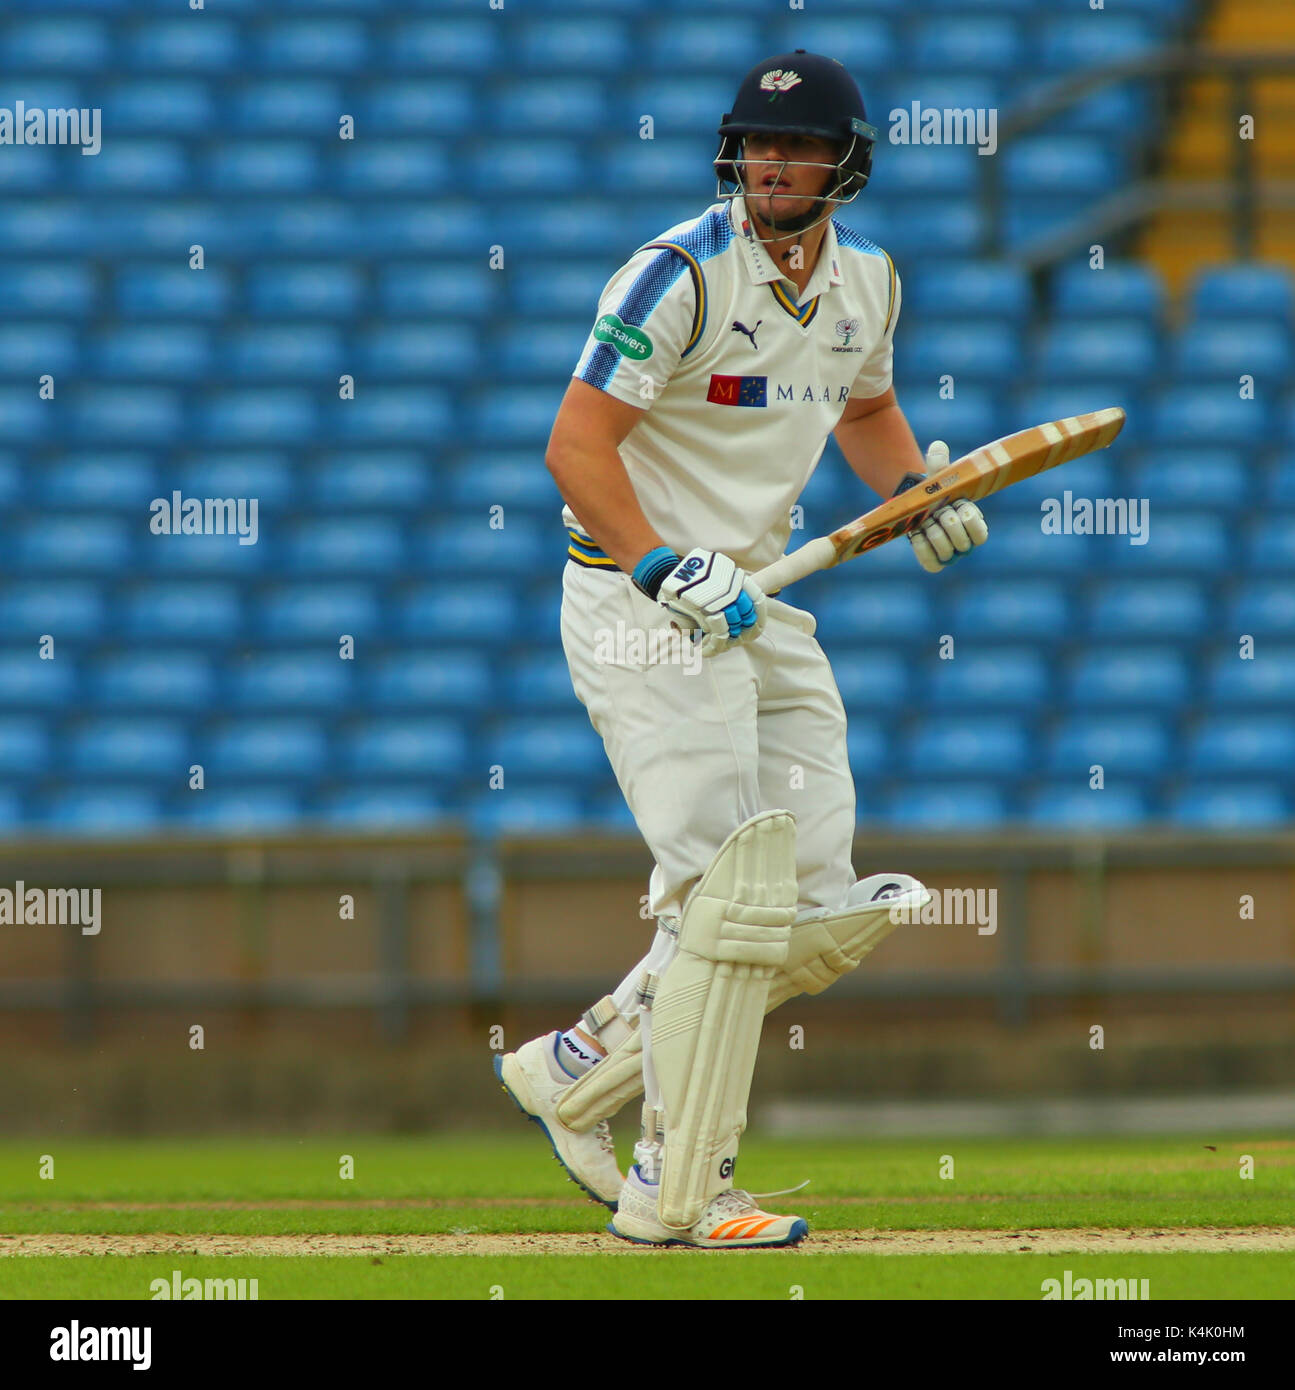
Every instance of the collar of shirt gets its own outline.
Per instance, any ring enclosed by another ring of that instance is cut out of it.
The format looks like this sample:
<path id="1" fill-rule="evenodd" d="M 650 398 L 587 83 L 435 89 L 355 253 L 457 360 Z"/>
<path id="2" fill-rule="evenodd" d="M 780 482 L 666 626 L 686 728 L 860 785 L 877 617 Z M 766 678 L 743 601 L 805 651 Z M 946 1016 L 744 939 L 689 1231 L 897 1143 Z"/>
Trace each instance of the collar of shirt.
<path id="1" fill-rule="evenodd" d="M 797 289 L 793 281 L 779 270 L 764 244 L 756 235 L 741 197 L 735 197 L 729 201 L 729 219 L 750 279 L 755 284 L 770 283 L 780 280 L 791 287 L 792 298 L 801 304 L 845 281 L 840 269 L 840 253 L 832 219 L 827 220 L 815 267 L 803 293 Z"/>

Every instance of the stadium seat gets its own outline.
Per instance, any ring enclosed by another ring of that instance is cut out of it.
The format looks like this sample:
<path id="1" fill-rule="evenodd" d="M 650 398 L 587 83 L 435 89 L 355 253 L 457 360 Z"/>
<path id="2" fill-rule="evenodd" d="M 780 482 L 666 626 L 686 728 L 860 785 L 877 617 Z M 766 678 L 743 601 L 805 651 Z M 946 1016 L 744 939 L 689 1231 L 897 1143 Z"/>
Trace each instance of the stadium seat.
<path id="1" fill-rule="evenodd" d="M 1264 642 L 1251 658 L 1243 659 L 1236 647 L 1213 658 L 1207 670 L 1205 688 L 1211 707 L 1224 711 L 1240 707 L 1248 709 L 1268 708 L 1295 711 L 1295 645 L 1281 647 Z"/>
<path id="2" fill-rule="evenodd" d="M 1196 775 L 1211 778 L 1271 776 L 1274 769 L 1290 767 L 1295 759 L 1295 725 L 1287 712 L 1280 714 L 1249 713 L 1243 714 L 1208 714 L 1186 739 L 1187 768 Z"/>
<path id="3" fill-rule="evenodd" d="M 9 562 L 14 569 L 34 575 L 57 575 L 83 574 L 114 575 L 130 569 L 135 539 L 143 530 L 143 525 L 130 525 L 122 518 L 95 513 L 30 515 L 10 539 Z"/>
<path id="4" fill-rule="evenodd" d="M 961 648 L 955 646 L 953 658 L 947 660 L 933 659 L 927 661 L 915 677 L 915 684 L 932 710 L 968 710 L 979 708 L 1003 712 L 1014 710 L 1027 711 L 1048 701 L 1050 683 L 1047 665 L 1039 653 L 1009 648 L 987 649 L 964 638 Z"/>
<path id="5" fill-rule="evenodd" d="M 260 140 L 291 135 L 310 136 L 336 124 L 339 109 L 340 94 L 335 79 L 310 76 L 276 77 L 266 79 L 248 78 L 225 94 L 228 127 L 241 136 L 250 136 Z M 425 101 L 449 103 L 462 84 L 447 83 L 427 90 Z M 381 128 L 376 119 L 364 129 Z M 402 84 L 393 84 L 398 93 L 404 89 Z M 372 114 L 362 106 L 362 114 Z"/>
<path id="6" fill-rule="evenodd" d="M 1186 328 L 1176 341 L 1171 361 L 1173 369 L 1184 381 L 1199 378 L 1225 377 L 1234 387 L 1241 374 L 1255 376 L 1259 387 L 1278 388 L 1288 379 L 1292 366 L 1291 331 L 1280 322 L 1268 320 L 1249 321 L 1205 319 Z"/>
<path id="7" fill-rule="evenodd" d="M 231 583 L 206 581 L 187 582 L 167 581 L 132 585 L 122 600 L 124 635 L 134 642 L 194 643 L 205 648 L 234 641 L 241 631 L 242 607 L 238 589 Z"/>
<path id="8" fill-rule="evenodd" d="M 446 136 L 481 127 L 483 105 L 496 113 L 508 94 L 500 94 L 487 103 L 480 102 L 481 92 L 468 80 L 430 82 L 414 80 L 392 81 L 380 78 L 373 82 L 358 102 L 357 122 L 363 129 L 372 130 L 385 136 L 400 135 Z M 317 120 L 316 128 L 324 123 Z"/>
<path id="9" fill-rule="evenodd" d="M 311 818 L 332 827 L 353 829 L 371 833 L 406 831 L 413 828 L 429 827 L 452 818 L 445 799 L 417 786 L 374 784 L 360 782 L 322 797 L 313 803 Z"/>
<path id="10" fill-rule="evenodd" d="M 55 646 L 54 659 L 43 659 L 35 647 L 10 648 L 0 649 L 0 707 L 6 710 L 39 713 L 72 706 L 81 696 L 81 688 L 75 658 L 61 655 Z"/>
<path id="11" fill-rule="evenodd" d="M 1044 830 L 1109 831 L 1138 827 L 1147 817 L 1146 795 L 1138 788 L 1107 785 L 1103 790 L 1091 790 L 1085 785 L 1060 784 L 1042 787 L 1025 798 L 1024 817 L 1033 827 Z"/>
<path id="12" fill-rule="evenodd" d="M 249 269 L 246 283 L 247 305 L 251 316 L 274 319 L 290 316 L 348 319 L 359 313 L 365 292 L 363 277 L 358 267 L 319 262 L 280 265 L 262 262 Z M 213 273 L 207 270 L 202 278 Z"/>
<path id="13" fill-rule="evenodd" d="M 924 720 L 904 739 L 899 759 L 905 771 L 916 777 L 928 777 L 933 768 L 939 768 L 941 777 L 1005 780 L 1020 776 L 1031 767 L 1032 747 L 1028 726 L 1023 720 L 996 715 L 961 716 L 954 714 L 936 721 Z"/>
<path id="14" fill-rule="evenodd" d="M 465 718 L 477 716 L 496 702 L 496 687 L 489 660 L 484 653 L 463 649 L 439 649 L 434 652 L 408 651 L 388 652 L 373 660 L 366 660 L 360 670 L 363 707 L 381 711 L 409 710 L 453 713 Z"/>
<path id="15" fill-rule="evenodd" d="M 5 276 L 0 277 L 0 311 L 8 317 L 38 315 L 42 318 L 66 318 L 84 320 L 93 316 L 99 308 L 101 289 L 101 275 L 97 268 L 91 265 L 54 261 L 29 261 L 25 263 L 15 258 L 10 260 Z"/>
<path id="16" fill-rule="evenodd" d="M 1004 188 L 1009 195 L 1045 195 L 1058 198 L 1081 199 L 1103 196 L 1123 182 L 1126 173 L 1122 150 L 1098 136 L 1020 136 L 1003 150 L 1004 169 L 1003 174 Z"/>
<path id="17" fill-rule="evenodd" d="M 353 696 L 355 662 L 341 659 L 335 645 L 332 653 L 306 652 L 262 651 L 231 663 L 227 673 L 230 704 L 236 709 L 313 710 L 331 712 L 345 708 Z"/>
<path id="18" fill-rule="evenodd" d="M 85 690 L 88 707 L 110 710 L 202 712 L 217 701 L 217 676 L 208 657 L 197 653 L 165 652 L 124 652 L 105 658 L 85 670 Z"/>
<path id="19" fill-rule="evenodd" d="M 571 676 L 564 653 L 559 649 L 514 653 L 504 669 L 500 691 L 500 707 L 520 713 L 571 714 L 580 708 L 572 687 Z"/>
<path id="20" fill-rule="evenodd" d="M 475 798 L 468 806 L 468 822 L 476 834 L 490 836 L 517 835 L 558 835 L 574 833 L 587 827 L 589 818 L 579 793 L 568 785 L 559 783 L 546 786 L 505 787 Z"/>
<path id="21" fill-rule="evenodd" d="M 961 833 L 974 833 L 997 827 L 1009 818 L 1007 798 L 1000 784 L 987 782 L 934 787 L 918 784 L 893 789 L 884 803 L 884 821 L 897 827 L 924 832 L 929 829 L 955 830 Z"/>
<path id="22" fill-rule="evenodd" d="M 1150 53 L 1156 46 L 1157 36 L 1153 27 L 1140 16 L 1089 12 L 1076 17 L 1052 18 L 1041 22 L 1031 52 L 1031 57 L 1048 71 L 1067 75 L 1086 68 L 1096 68 Z"/>
<path id="23" fill-rule="evenodd" d="M 1042 763 L 1050 774 L 1086 783 L 1093 765 L 1102 766 L 1108 786 L 1131 778 L 1156 776 L 1172 770 L 1173 740 L 1163 721 L 1152 715 L 1107 715 L 1073 714 L 1063 720 L 1048 740 Z"/>
<path id="24" fill-rule="evenodd" d="M 906 379 L 924 379 L 936 384 L 947 374 L 956 382 L 982 383 L 991 386 L 1014 383 L 1023 368 L 1019 332 L 1010 324 L 990 320 L 978 323 L 909 320 L 904 327 L 903 369 Z"/>
<path id="25" fill-rule="evenodd" d="M 1163 647 L 1145 647 L 1106 651 L 1098 649 L 1086 651 L 1072 662 L 1066 687 L 1067 702 L 1073 709 L 1097 712 L 1108 710 L 1159 709 L 1171 710 L 1184 705 L 1193 691 L 1187 661 L 1177 649 Z"/>
<path id="26" fill-rule="evenodd" d="M 1292 799 L 1286 791 L 1278 784 L 1247 782 L 1215 787 L 1190 787 L 1171 799 L 1168 811 L 1170 819 L 1176 824 L 1200 830 L 1221 831 L 1260 830 L 1287 826 L 1292 813 Z"/>
<path id="27" fill-rule="evenodd" d="M 202 172 L 203 182 L 218 193 L 235 195 L 262 192 L 284 193 L 288 192 L 307 193 L 320 186 L 323 169 L 318 150 L 306 141 L 294 141 L 280 138 L 219 145 L 213 149 Z"/>
<path id="28" fill-rule="evenodd" d="M 1295 637 L 1295 588 L 1289 579 L 1250 578 L 1245 586 L 1237 590 L 1228 607 L 1224 632 L 1252 636 L 1258 641 L 1266 637 Z"/>
<path id="29" fill-rule="evenodd" d="M 940 23 L 916 26 L 911 32 L 907 55 L 907 68 L 917 72 L 956 71 L 966 69 L 979 73 L 1010 74 L 1019 70 L 1025 62 L 1026 53 L 1020 28 L 1011 17 L 1000 15 L 982 16 L 951 16 Z"/>
<path id="30" fill-rule="evenodd" d="M 399 601 L 399 626 L 404 636 L 432 644 L 462 644 L 493 648 L 513 634 L 524 633 L 523 615 L 529 611 L 529 604 L 524 609 L 520 596 L 512 587 L 497 583 L 459 583 L 439 581 L 412 587 Z"/>
<path id="31" fill-rule="evenodd" d="M 965 591 L 954 595 L 948 605 L 948 630 L 957 640 L 994 641 L 1006 639 L 1021 642 L 1050 642 L 1070 636 L 1073 625 L 1074 604 L 1067 586 L 1037 579 L 1024 586 L 1015 582 L 980 578 Z M 996 524 L 991 517 L 989 523 L 992 537 L 997 541 Z"/>
<path id="32" fill-rule="evenodd" d="M 1274 265 L 1237 265 L 1212 268 L 1199 274 L 1191 291 L 1190 306 L 1195 320 L 1219 319 L 1234 323 L 1237 319 L 1274 319 L 1290 326 L 1295 318 L 1295 278 L 1288 267 Z"/>
<path id="33" fill-rule="evenodd" d="M 312 384 L 321 379 L 334 379 L 355 365 L 354 348 L 336 326 L 313 323 L 285 323 L 230 330 L 222 336 L 219 357 L 224 374 L 231 379 L 270 383 Z"/>
<path id="34" fill-rule="evenodd" d="M 1087 322 L 1069 319 L 1049 325 L 1044 329 L 1030 358 L 1037 378 L 1064 382 L 1088 379 L 1108 380 L 1121 376 L 1132 384 L 1141 385 L 1162 369 L 1162 349 L 1154 329 L 1146 323 L 1135 319 L 1101 319 Z"/>
<path id="35" fill-rule="evenodd" d="M 1177 447 L 1144 451 L 1132 466 L 1128 479 L 1132 495 L 1154 499 L 1155 506 L 1233 509 L 1250 505 L 1249 494 L 1254 482 L 1254 460 L 1239 450 L 1224 447 L 1208 448 Z"/>
<path id="36" fill-rule="evenodd" d="M 221 788 L 190 792 L 178 802 L 179 810 L 171 816 L 183 827 L 194 834 L 244 836 L 284 833 L 298 828 L 303 818 L 303 798 L 298 792 L 286 788 L 251 785 L 240 788 Z"/>
<path id="37" fill-rule="evenodd" d="M 1101 316 L 1137 321 L 1154 326 L 1162 322 L 1165 311 L 1166 289 L 1158 273 L 1153 267 L 1137 263 L 1106 262 L 1099 270 L 1084 263 L 1067 265 L 1058 270 L 1052 282 L 1051 303 L 1054 312 L 1065 317 L 1095 318 Z"/>
<path id="38" fill-rule="evenodd" d="M 479 771 L 483 784 L 487 775 L 483 760 L 470 760 L 470 750 L 462 723 L 441 717 L 405 716 L 381 716 L 364 721 L 341 735 L 342 770 L 352 775 L 445 783 L 454 783 L 474 767 Z"/>
<path id="39" fill-rule="evenodd" d="M 1124 640 L 1145 642 L 1159 638 L 1191 642 L 1210 630 L 1211 606 L 1206 585 L 1196 580 L 1157 578 L 1126 579 L 1100 581 L 1090 594 L 1082 631 L 1089 640 L 1106 642 Z"/>
<path id="40" fill-rule="evenodd" d="M 33 363 L 39 363 L 42 372 L 48 372 L 56 377 L 73 376 L 79 372 L 82 354 L 77 335 L 70 325 L 12 322 L 0 325 L 0 379 L 23 381 L 31 371 Z"/>
<path id="41" fill-rule="evenodd" d="M 31 817 L 43 830 L 63 836 L 121 838 L 130 838 L 156 834 L 167 827 L 163 796 L 157 791 L 128 785 L 97 788 L 68 788 L 50 795 Z"/>
<path id="42" fill-rule="evenodd" d="M 909 661 L 897 653 L 885 650 L 863 651 L 844 648 L 833 658 L 833 673 L 848 716 L 858 709 L 886 712 L 903 707 L 909 697 Z"/>
<path id="43" fill-rule="evenodd" d="M 352 19 L 316 16 L 310 19 L 288 19 L 268 22 L 252 33 L 249 58 L 262 71 L 274 74 L 300 72 L 347 73 L 363 69 L 373 55 L 366 26 Z"/>
<path id="44" fill-rule="evenodd" d="M 997 319 L 1019 324 L 1028 318 L 1033 309 L 1033 298 L 1029 280 L 1024 271 L 1011 264 L 974 260 L 920 262 L 910 275 L 901 270 L 902 280 L 904 337 L 909 336 L 908 315 L 939 317 L 945 320 L 966 319 L 980 325 L 989 320 Z"/>
<path id="45" fill-rule="evenodd" d="M 522 70 L 586 75 L 596 73 L 618 78 L 633 66 L 633 62 L 640 57 L 642 40 L 618 20 L 598 15 L 575 17 L 536 16 L 527 20 L 520 35 L 514 35 L 513 59 Z"/>
<path id="46" fill-rule="evenodd" d="M 95 581 L 61 578 L 27 581 L 0 580 L 0 621 L 7 640 L 33 639 L 56 634 L 62 639 L 95 639 L 112 630 L 112 617 L 99 584 Z"/>
<path id="47" fill-rule="evenodd" d="M 183 720 L 153 716 L 125 716 L 117 717 L 94 717 L 74 723 L 59 736 L 69 773 L 77 779 L 115 779 L 152 783 L 159 788 L 184 786 L 197 751 Z M 41 759 L 42 769 L 49 765 L 47 757 Z"/>
<path id="48" fill-rule="evenodd" d="M 322 725 L 306 720 L 281 718 L 262 718 L 228 724 L 206 735 L 201 742 L 207 788 L 218 789 L 230 783 L 260 780 L 288 785 L 321 777 L 332 768 L 327 737 Z"/>
<path id="49" fill-rule="evenodd" d="M 580 714 L 562 718 L 554 717 L 505 720 L 486 737 L 482 751 L 486 764 L 502 768 L 505 781 L 532 782 L 539 780 L 565 779 L 577 785 L 585 778 L 602 776 L 606 772 L 607 761 L 601 740 L 592 728 L 587 717 Z"/>
<path id="50" fill-rule="evenodd" d="M 883 581 L 849 590 L 835 584 L 813 608 L 819 622 L 819 631 L 832 650 L 850 643 L 885 641 L 909 646 L 928 643 L 936 627 L 930 587 L 923 576 L 906 581 Z M 874 556 L 868 555 L 852 563 L 862 566 L 870 563 Z M 909 558 L 916 574 L 920 575 L 915 562 Z"/>

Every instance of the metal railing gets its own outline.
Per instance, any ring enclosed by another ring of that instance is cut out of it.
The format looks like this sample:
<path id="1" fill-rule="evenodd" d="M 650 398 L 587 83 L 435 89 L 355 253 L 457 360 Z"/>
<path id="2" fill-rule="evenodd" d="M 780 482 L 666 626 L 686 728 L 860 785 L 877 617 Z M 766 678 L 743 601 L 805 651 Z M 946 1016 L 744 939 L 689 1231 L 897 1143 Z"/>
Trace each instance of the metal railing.
<path id="1" fill-rule="evenodd" d="M 260 941 L 267 892 L 287 886 L 370 888 L 374 894 L 376 971 L 269 979 L 253 948 L 238 978 L 201 981 L 102 979 L 96 970 L 94 938 L 64 928 L 62 974 L 54 978 L 7 978 L 0 953 L 0 1011 L 57 1012 L 69 1042 L 92 1038 L 98 1012 L 209 1007 L 259 1011 L 277 1008 L 372 1009 L 379 1039 L 394 1044 L 406 1037 L 415 1007 L 585 1004 L 607 989 L 608 980 L 574 972 L 537 981 L 513 977 L 505 968 L 506 943 L 512 928 L 504 890 L 533 883 L 646 880 L 651 860 L 641 843 L 619 836 L 492 841 L 454 832 L 429 839 L 290 839 L 249 842 L 7 846 L 0 854 L 0 883 L 50 884 L 112 888 L 236 887 L 238 907 L 229 927 L 246 941 Z M 1238 835 L 1142 831 L 1135 834 L 1057 835 L 1012 832 L 920 838 L 865 832 L 855 846 L 856 864 L 896 864 L 923 879 L 993 877 L 1000 886 L 995 963 L 973 973 L 926 968 L 882 973 L 858 970 L 833 987 L 834 998 L 990 1000 L 1001 1023 L 1020 1027 L 1037 1000 L 1104 996 L 1295 992 L 1295 962 L 1113 965 L 1106 960 L 1107 924 L 1111 921 L 1110 874 L 1122 870 L 1295 870 L 1295 830 Z M 428 884 L 454 886 L 465 928 L 466 969 L 454 978 L 421 978 L 409 969 L 414 931 L 410 890 Z M 1030 959 L 1029 885 L 1032 874 L 1066 872 L 1079 887 L 1081 965 L 1040 964 Z M 626 965 L 647 936 L 626 943 Z M 1295 957 L 1294 922 L 1287 924 Z"/>
<path id="2" fill-rule="evenodd" d="M 1261 179 L 1258 174 L 1254 140 L 1235 139 L 1232 166 L 1227 180 L 1177 180 L 1163 177 L 1145 178 L 1077 211 L 1073 219 L 1016 252 L 1006 245 L 1003 179 L 1000 155 L 1014 137 L 1028 133 L 1098 90 L 1123 81 L 1144 80 L 1155 84 L 1162 110 L 1169 110 L 1169 85 L 1185 77 L 1214 77 L 1226 81 L 1234 121 L 1254 112 L 1255 80 L 1279 75 L 1295 79 L 1295 52 L 1241 55 L 1175 48 L 1062 78 L 1029 97 L 998 122 L 998 155 L 981 161 L 981 195 L 985 232 L 983 253 L 992 256 L 1008 256 L 1037 272 L 1097 239 L 1117 235 L 1163 211 L 1215 211 L 1230 206 L 1234 247 L 1237 259 L 1254 258 L 1257 208 L 1295 211 L 1295 181 Z"/>

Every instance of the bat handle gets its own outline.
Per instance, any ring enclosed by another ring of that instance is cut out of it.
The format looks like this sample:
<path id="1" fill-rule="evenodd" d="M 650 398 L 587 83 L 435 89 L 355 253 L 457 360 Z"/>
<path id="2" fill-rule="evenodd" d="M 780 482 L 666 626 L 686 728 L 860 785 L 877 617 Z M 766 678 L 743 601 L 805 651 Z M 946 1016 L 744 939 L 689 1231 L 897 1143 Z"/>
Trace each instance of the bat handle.
<path id="1" fill-rule="evenodd" d="M 830 537 L 821 537 L 807 543 L 789 555 L 785 555 L 751 576 L 766 594 L 775 593 L 815 572 L 829 567 L 836 561 L 836 549 Z"/>

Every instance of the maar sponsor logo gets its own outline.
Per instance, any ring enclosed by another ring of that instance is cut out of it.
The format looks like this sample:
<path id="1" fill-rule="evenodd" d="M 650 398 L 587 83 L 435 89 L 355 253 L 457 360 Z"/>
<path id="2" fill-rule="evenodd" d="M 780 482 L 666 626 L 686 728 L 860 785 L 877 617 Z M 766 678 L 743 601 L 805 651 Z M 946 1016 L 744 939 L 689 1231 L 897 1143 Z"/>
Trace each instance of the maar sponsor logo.
<path id="1" fill-rule="evenodd" d="M 624 357 L 641 362 L 650 357 L 654 349 L 651 339 L 644 330 L 636 326 L 625 324 L 614 312 L 600 316 L 592 332 L 595 339 L 612 347 Z"/>
<path id="2" fill-rule="evenodd" d="M 729 406 L 752 407 L 766 407 L 768 402 L 768 380 L 766 376 L 744 376 L 711 374 L 706 400 L 711 403 Z"/>

